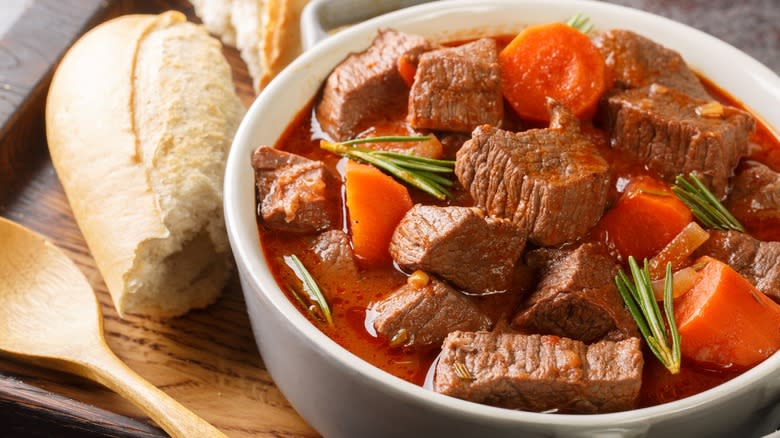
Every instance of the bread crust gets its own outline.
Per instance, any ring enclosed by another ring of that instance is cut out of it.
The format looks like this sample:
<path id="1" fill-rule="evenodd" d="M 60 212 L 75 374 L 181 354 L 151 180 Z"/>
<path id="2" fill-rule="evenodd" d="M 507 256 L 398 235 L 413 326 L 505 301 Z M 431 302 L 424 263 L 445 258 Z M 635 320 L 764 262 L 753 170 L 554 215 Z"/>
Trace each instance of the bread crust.
<path id="1" fill-rule="evenodd" d="M 300 35 L 300 17 L 305 6 L 309 0 L 189 0 L 195 7 L 196 12 L 210 31 L 221 38 L 227 44 L 238 48 L 252 78 L 255 92 L 259 92 L 285 67 L 303 52 Z"/>
<path id="2" fill-rule="evenodd" d="M 179 315 L 193 308 L 203 307 L 216 300 L 232 265 L 221 215 L 222 171 L 229 144 L 244 111 L 232 86 L 229 67 L 219 51 L 220 46 L 202 27 L 188 23 L 182 14 L 172 11 L 157 15 L 128 15 L 103 23 L 86 34 L 69 50 L 54 75 L 46 103 L 46 131 L 51 157 L 76 219 L 120 314 L 133 313 L 163 318 Z M 208 204 L 185 198 L 193 193 L 180 189 L 183 181 L 202 181 Z M 167 61 L 156 51 L 174 50 L 180 44 L 196 54 Z M 198 162 L 186 161 L 188 168 L 174 165 L 186 150 L 211 157 Z M 137 64 L 142 51 L 145 59 L 163 59 L 157 73 Z M 166 109 L 145 110 L 156 94 L 159 102 L 172 102 Z M 187 95 L 188 113 L 175 105 Z M 192 125 L 206 125 L 202 131 L 187 128 Z M 202 92 L 204 86 L 217 92 Z M 204 208 L 210 217 L 202 218 Z"/>
<path id="3" fill-rule="evenodd" d="M 303 52 L 300 34 L 300 19 L 303 9 L 309 0 L 268 0 L 267 7 L 267 20 L 264 34 L 263 57 L 265 64 L 265 68 L 262 74 L 256 81 L 258 89 L 262 89 L 280 72 L 298 56 Z"/>

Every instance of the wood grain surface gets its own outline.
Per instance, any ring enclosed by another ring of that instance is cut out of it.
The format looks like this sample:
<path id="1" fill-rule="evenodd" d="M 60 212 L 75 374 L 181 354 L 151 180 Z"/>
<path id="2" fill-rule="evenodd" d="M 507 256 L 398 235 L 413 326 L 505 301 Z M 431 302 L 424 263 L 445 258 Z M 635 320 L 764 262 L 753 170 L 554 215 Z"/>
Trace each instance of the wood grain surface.
<path id="1" fill-rule="evenodd" d="M 193 312 L 183 317 L 163 322 L 132 316 L 123 320 L 118 317 L 106 288 L 74 220 L 66 198 L 47 154 L 43 129 L 42 105 L 47 84 L 43 83 L 27 96 L 34 109 L 16 114 L 13 124 L 18 130 L 0 137 L 0 214 L 47 236 L 73 259 L 97 293 L 104 316 L 107 342 L 114 352 L 139 374 L 232 437 L 253 436 L 308 437 L 317 435 L 298 415 L 273 383 L 256 349 L 237 278 L 233 279 L 215 304 L 207 309 Z M 80 378 L 0 358 L 0 370 L 7 378 L 0 379 L 0 407 L 10 406 L 0 417 L 6 426 L 0 429 L 0 435 L 13 431 L 12 436 L 157 436 L 163 432 L 150 425 L 148 418 L 127 401 L 99 385 Z M 187 1 L 106 1 L 74 0 L 65 8 L 59 1 L 38 1 L 25 13 L 47 11 L 43 16 L 57 16 L 62 24 L 76 10 L 96 3 L 100 8 L 86 24 L 73 23 L 68 32 L 80 34 L 96 21 L 131 12 L 154 13 L 169 9 L 183 10 L 190 20 L 197 21 Z M 246 106 L 255 98 L 246 68 L 234 49 L 225 49 L 225 54 L 233 69 L 235 86 Z M 48 47 L 49 52 L 40 62 L 50 61 L 49 70 L 70 43 L 64 35 L 62 47 Z M 6 78 L 7 70 L 0 63 L 0 78 Z M 19 65 L 25 64 L 25 57 L 16 52 Z M 50 22 L 39 22 L 41 26 L 56 26 Z M 37 29 L 43 36 L 47 35 L 42 27 Z M 12 28 L 7 36 L 17 35 Z"/>
<path id="2" fill-rule="evenodd" d="M 0 217 L 0 241 L 4 250 L 0 254 L 0 349 L 11 357 L 85 377 L 108 387 L 132 402 L 157 423 L 160 428 L 176 438 L 202 437 L 227 438 L 219 430 L 135 373 L 111 351 L 105 342 L 101 307 L 91 286 L 80 270 L 63 251 L 40 235 L 12 221 Z"/>
<path id="3" fill-rule="evenodd" d="M 29 155 L 35 147 L 40 152 L 43 141 L 43 109 L 44 99 L 54 66 L 68 48 L 80 34 L 107 16 L 112 4 L 99 0 L 64 0 L 60 1 L 33 1 L 8 31 L 0 35 L 0 162 L 3 170 L 0 174 L 0 202 L 21 185 L 25 184 L 31 163 L 40 160 Z"/>
<path id="4" fill-rule="evenodd" d="M 47 437 L 52 435 L 52 429 L 56 429 L 58 437 L 82 437 L 86 435 L 111 436 L 126 438 L 157 438 L 166 436 L 162 431 L 145 423 L 87 405 L 62 396 L 45 391 L 9 377 L 0 377 L 0 421 L 5 425 L 4 432 L 6 436 Z M 34 429 L 24 426 L 29 423 L 37 423 L 43 426 Z"/>

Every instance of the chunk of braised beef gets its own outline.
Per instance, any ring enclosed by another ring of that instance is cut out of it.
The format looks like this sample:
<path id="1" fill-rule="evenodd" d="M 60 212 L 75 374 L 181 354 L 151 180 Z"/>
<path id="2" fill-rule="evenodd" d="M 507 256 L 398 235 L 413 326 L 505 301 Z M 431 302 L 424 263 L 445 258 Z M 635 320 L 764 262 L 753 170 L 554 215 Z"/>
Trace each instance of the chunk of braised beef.
<path id="1" fill-rule="evenodd" d="M 392 30 L 380 31 L 370 47 L 362 52 L 350 55 L 336 67 L 328 77 L 323 88 L 322 95 L 316 109 L 316 117 L 323 131 L 337 141 L 343 141 L 354 137 L 369 126 L 371 122 L 382 118 L 389 114 L 401 113 L 406 109 L 408 100 L 408 89 L 398 71 L 398 59 L 403 53 L 430 47 L 430 43 L 425 38 Z"/>
<path id="2" fill-rule="evenodd" d="M 731 213 L 757 237 L 764 240 L 780 240 L 780 173 L 774 171 L 762 163 L 751 161 L 742 166 L 742 171 L 732 179 L 732 189 L 727 198 L 725 205 Z"/>
<path id="3" fill-rule="evenodd" d="M 434 273 L 461 289 L 474 294 L 480 294 L 505 291 L 512 287 L 513 273 L 517 261 L 525 246 L 525 233 L 509 221 L 485 216 L 481 210 L 476 208 L 427 206 L 418 204 L 407 212 L 397 227 L 392 237 L 389 250 L 393 260 L 403 269 L 408 271 L 421 270 Z"/>
<path id="4" fill-rule="evenodd" d="M 442 48 L 424 53 L 419 60 L 414 81 L 409 95 L 408 118 L 412 127 L 447 131 L 470 132 L 479 125 L 485 124 L 498 125 L 503 117 L 503 102 L 500 83 L 500 70 L 497 59 L 497 48 L 495 40 L 487 37 L 474 42 L 455 47 Z"/>
<path id="5" fill-rule="evenodd" d="M 399 58 L 399 67 L 402 59 L 406 63 L 412 66 L 416 69 L 419 64 L 421 56 L 425 53 L 435 49 L 440 48 L 436 45 L 432 44 L 427 44 L 413 47 L 402 54 Z"/>
<path id="6" fill-rule="evenodd" d="M 471 138 L 471 133 L 447 132 L 437 135 L 443 147 L 442 159 L 455 160 L 457 152 L 463 145 L 467 141 Z"/>
<path id="7" fill-rule="evenodd" d="M 765 242 L 756 239 L 747 234 L 736 231 L 714 231 L 710 232 L 710 238 L 696 251 L 695 256 L 710 256 L 727 264 L 749 281 L 759 290 L 780 304 L 780 242 Z"/>
<path id="8" fill-rule="evenodd" d="M 637 326 L 624 304 L 616 288 L 614 279 L 620 267 L 595 244 L 584 244 L 573 250 L 541 249 L 530 252 L 526 257 L 528 264 L 538 270 L 541 279 L 536 288 L 525 300 L 523 309 L 514 317 L 513 326 L 523 332 L 556 335 L 591 343 L 604 339 L 619 340 L 639 336 Z"/>
<path id="9" fill-rule="evenodd" d="M 479 309 L 475 302 L 475 297 L 469 297 L 457 291 L 431 275 L 428 285 L 415 288 L 407 283 L 371 308 L 377 315 L 373 324 L 376 332 L 388 340 L 392 345 L 418 348 L 433 346 L 438 347 L 450 332 L 457 330 L 474 331 L 490 329 L 492 323 L 491 319 Z"/>
<path id="10" fill-rule="evenodd" d="M 608 67 L 613 73 L 616 87 L 624 89 L 640 88 L 655 83 L 679 90 L 691 96 L 702 99 L 711 99 L 700 81 L 678 53 L 632 31 L 620 29 L 612 29 L 595 34 L 592 41 L 601 52 Z"/>
<path id="11" fill-rule="evenodd" d="M 499 325 L 509 330 L 510 325 L 513 318 L 527 294 L 533 290 L 536 284 L 536 274 L 532 268 L 523 262 L 521 257 L 518 261 L 512 274 L 512 285 L 510 289 L 502 293 L 487 294 L 479 296 L 471 296 L 474 302 L 481 312 L 488 316 L 494 323 L 492 330 L 496 331 Z"/>
<path id="12" fill-rule="evenodd" d="M 337 282 L 343 281 L 345 277 L 351 279 L 356 279 L 358 275 L 358 268 L 356 264 L 353 251 L 347 234 L 341 230 L 329 230 L 317 236 L 311 243 L 311 248 L 317 258 L 318 262 L 311 270 L 316 279 L 320 281 L 323 279 L 332 279 Z"/>
<path id="13" fill-rule="evenodd" d="M 562 413 L 602 413 L 633 409 L 640 390 L 644 362 L 639 339 L 633 338 L 617 342 L 605 341 L 589 345 L 573 340 L 556 336 L 482 332 L 470 333 L 457 331 L 450 334 L 444 342 L 434 377 L 434 391 L 466 400 L 501 407 L 531 411 L 555 410 Z"/>
<path id="14" fill-rule="evenodd" d="M 255 173 L 258 203 L 257 213 L 265 227 L 277 230 L 295 232 L 312 232 L 327 228 L 331 222 L 331 213 L 328 206 L 327 185 L 331 177 L 323 163 L 267 146 L 259 146 L 252 155 L 252 163 Z"/>
<path id="15" fill-rule="evenodd" d="M 749 134 L 753 131 L 755 122 L 749 114 L 736 108 L 715 104 L 716 113 L 701 113 L 709 101 L 693 98 L 677 90 L 655 84 L 645 88 L 630 90 L 611 96 L 607 99 L 607 127 L 612 147 L 627 152 L 667 182 L 673 183 L 676 176 L 695 172 L 717 197 L 722 198 L 726 192 L 729 178 L 739 161 L 747 152 Z"/>
<path id="16" fill-rule="evenodd" d="M 609 180 L 609 167 L 595 147 L 580 131 L 579 120 L 559 103 L 549 101 L 551 117 L 550 128 L 534 129 L 516 133 L 484 125 L 474 130 L 472 137 L 457 153 L 455 172 L 460 182 L 470 193 L 477 205 L 485 209 L 490 215 L 510 220 L 529 233 L 529 240 L 538 245 L 553 246 L 581 237 L 599 220 L 605 207 Z"/>

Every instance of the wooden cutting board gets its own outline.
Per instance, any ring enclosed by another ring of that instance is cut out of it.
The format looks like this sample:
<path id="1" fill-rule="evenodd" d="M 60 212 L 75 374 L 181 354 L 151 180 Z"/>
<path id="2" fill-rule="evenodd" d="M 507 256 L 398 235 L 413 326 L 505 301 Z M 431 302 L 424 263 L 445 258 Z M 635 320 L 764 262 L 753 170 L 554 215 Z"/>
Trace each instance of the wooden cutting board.
<path id="1" fill-rule="evenodd" d="M 209 308 L 164 323 L 132 316 L 122 321 L 115 312 L 106 288 L 76 224 L 47 152 L 43 126 L 43 104 L 52 68 L 64 52 L 79 35 L 101 21 L 126 13 L 156 13 L 169 9 L 182 10 L 192 21 L 198 21 L 188 1 L 130 0 L 25 0 L 29 5 L 8 31 L 0 31 L 0 214 L 47 236 L 67 253 L 84 273 L 97 293 L 103 311 L 108 344 L 132 369 L 232 437 L 266 436 L 287 437 L 308 437 L 317 435 L 296 413 L 272 381 L 256 349 L 237 277 L 232 280 L 219 301 Z M 138 409 L 113 393 L 89 381 L 0 358 L 0 435 L 27 436 L 165 436 Z M 255 97 L 246 68 L 235 50 L 225 48 L 225 54 L 233 69 L 236 87 L 244 103 L 248 106 Z"/>

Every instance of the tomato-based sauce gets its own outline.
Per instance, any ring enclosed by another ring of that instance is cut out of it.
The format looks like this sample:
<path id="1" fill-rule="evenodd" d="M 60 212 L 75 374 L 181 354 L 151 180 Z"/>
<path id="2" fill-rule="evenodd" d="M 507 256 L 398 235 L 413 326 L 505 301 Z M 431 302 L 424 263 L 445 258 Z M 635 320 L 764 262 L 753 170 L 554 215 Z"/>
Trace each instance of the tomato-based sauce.
<path id="1" fill-rule="evenodd" d="M 679 374 L 672 375 L 647 349 L 645 353 L 646 360 L 643 370 L 643 382 L 638 404 L 639 407 L 648 407 L 688 397 L 717 386 L 739 375 L 740 372 L 733 371 L 711 370 L 683 362 Z"/>

